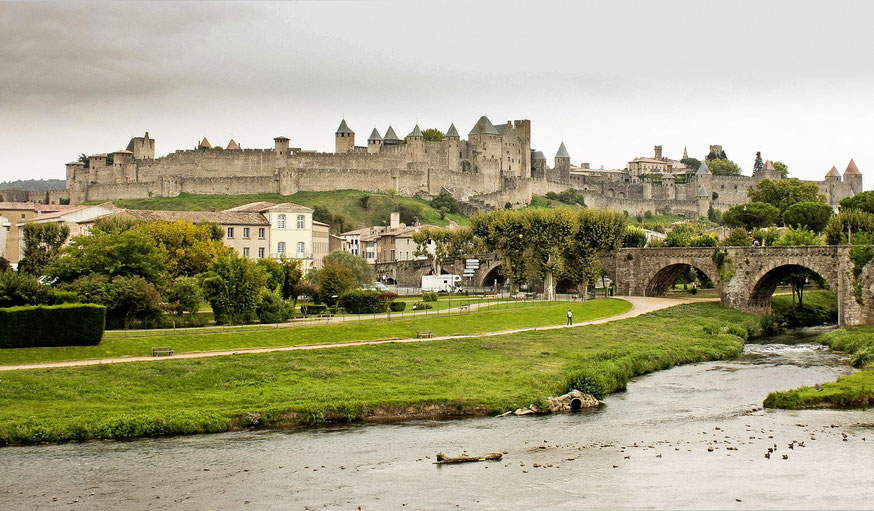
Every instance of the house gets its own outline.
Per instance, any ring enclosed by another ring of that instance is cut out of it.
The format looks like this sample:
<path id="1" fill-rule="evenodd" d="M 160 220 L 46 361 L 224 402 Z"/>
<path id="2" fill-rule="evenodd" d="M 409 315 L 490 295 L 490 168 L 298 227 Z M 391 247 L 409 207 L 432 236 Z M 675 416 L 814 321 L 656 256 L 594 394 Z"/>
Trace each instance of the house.
<path id="1" fill-rule="evenodd" d="M 15 253 L 18 257 L 12 262 L 17 263 L 23 258 L 25 245 L 23 231 L 26 224 L 54 223 L 66 225 L 69 229 L 69 235 L 64 245 L 68 244 L 73 237 L 90 233 L 88 222 L 92 222 L 98 218 L 118 211 L 111 202 L 105 204 L 88 206 L 81 205 L 63 208 L 55 211 L 40 214 L 34 217 L 16 222 L 17 240 L 17 245 Z"/>
<path id="2" fill-rule="evenodd" d="M 47 204 L 41 204 L 33 202 L 0 202 L 0 217 L 7 219 L 0 222 L 0 227 L 4 232 L 5 243 L 0 250 L 0 255 L 5 254 L 3 257 L 7 258 L 12 264 L 17 264 L 20 257 L 20 232 L 16 225 L 21 222 L 26 222 L 34 218 L 38 218 L 46 214 L 73 209 L 79 206 Z"/>

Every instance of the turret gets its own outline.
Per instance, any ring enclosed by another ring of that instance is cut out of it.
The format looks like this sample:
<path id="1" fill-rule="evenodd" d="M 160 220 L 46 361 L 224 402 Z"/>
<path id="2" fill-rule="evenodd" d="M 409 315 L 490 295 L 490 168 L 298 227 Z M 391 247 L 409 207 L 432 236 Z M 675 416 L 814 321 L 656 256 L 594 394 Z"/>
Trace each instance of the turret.
<path id="1" fill-rule="evenodd" d="M 841 175 L 834 165 L 825 175 L 825 182 L 841 182 Z"/>
<path id="2" fill-rule="evenodd" d="M 546 179 L 546 167 L 547 159 L 542 151 L 532 151 L 531 160 L 531 177 L 539 179 Z"/>
<path id="3" fill-rule="evenodd" d="M 771 161 L 767 160 L 764 164 L 761 173 L 762 177 L 772 180 L 777 180 L 782 179 L 782 173 L 778 170 L 775 167 Z"/>
<path id="4" fill-rule="evenodd" d="M 662 146 L 660 145 L 655 145 L 654 148 L 654 158 L 659 160 L 662 159 Z"/>
<path id="5" fill-rule="evenodd" d="M 387 146 L 392 145 L 399 145 L 403 142 L 397 135 L 391 126 L 389 126 L 383 139 L 383 144 Z"/>
<path id="6" fill-rule="evenodd" d="M 228 143 L 226 147 L 226 150 L 241 150 L 241 147 L 233 140 L 235 139 L 231 139 Z"/>
<path id="7" fill-rule="evenodd" d="M 198 147 L 202 149 L 211 149 L 212 147 L 210 143 L 208 141 L 206 137 L 205 136 L 199 144 Z"/>
<path id="8" fill-rule="evenodd" d="M 417 123 L 413 130 L 405 138 L 413 162 L 418 162 L 424 161 L 424 136 Z"/>
<path id="9" fill-rule="evenodd" d="M 280 156 L 289 155 L 289 139 L 283 136 L 279 136 L 274 138 L 275 146 L 275 152 Z"/>
<path id="10" fill-rule="evenodd" d="M 374 154 L 379 153 L 381 148 L 383 144 L 383 139 L 380 135 L 375 126 L 368 140 L 368 147 L 367 152 L 370 154 Z"/>
<path id="11" fill-rule="evenodd" d="M 700 187 L 696 197 L 697 201 L 698 217 L 707 216 L 710 208 L 710 201 L 711 197 L 704 185 L 700 186 Z"/>
<path id="12" fill-rule="evenodd" d="M 460 170 L 460 165 L 461 155 L 459 149 L 460 136 L 456 128 L 452 122 L 443 138 L 443 142 L 447 145 L 447 167 L 453 171 Z"/>
<path id="13" fill-rule="evenodd" d="M 84 163 L 77 161 L 66 163 L 66 178 L 67 188 L 69 189 L 74 181 L 82 179 L 84 174 Z"/>
<path id="14" fill-rule="evenodd" d="M 496 159 L 500 161 L 502 157 L 501 142 L 499 132 L 487 117 L 484 114 L 473 127 L 469 133 L 469 142 L 474 144 L 475 151 L 479 152 L 482 159 L 487 160 Z"/>
<path id="15" fill-rule="evenodd" d="M 444 140 L 454 140 L 458 141 L 460 138 L 459 134 L 456 128 L 452 122 L 449 128 L 444 136 Z"/>
<path id="16" fill-rule="evenodd" d="M 113 158 L 113 166 L 120 167 L 133 162 L 134 158 L 134 155 L 132 151 L 124 150 L 120 150 L 112 153 Z"/>
<path id="17" fill-rule="evenodd" d="M 862 176 L 853 159 L 851 159 L 843 175 L 843 182 L 849 185 L 850 190 L 854 195 L 862 192 L 863 188 Z"/>
<path id="18" fill-rule="evenodd" d="M 88 166 L 92 173 L 96 172 L 97 169 L 106 166 L 107 154 L 96 154 L 88 157 L 89 162 Z"/>
<path id="19" fill-rule="evenodd" d="M 355 143 L 355 134 L 348 126 L 343 118 L 335 134 L 335 152 L 339 154 L 347 153 L 353 150 Z"/>
<path id="20" fill-rule="evenodd" d="M 155 140 L 150 138 L 147 131 L 143 137 L 135 137 L 131 139 L 126 149 L 127 150 L 132 152 L 134 159 L 138 160 L 149 159 L 155 159 Z"/>
<path id="21" fill-rule="evenodd" d="M 555 168 L 558 172 L 560 181 L 563 183 L 570 183 L 570 156 L 563 142 L 562 142 L 555 156 Z"/>

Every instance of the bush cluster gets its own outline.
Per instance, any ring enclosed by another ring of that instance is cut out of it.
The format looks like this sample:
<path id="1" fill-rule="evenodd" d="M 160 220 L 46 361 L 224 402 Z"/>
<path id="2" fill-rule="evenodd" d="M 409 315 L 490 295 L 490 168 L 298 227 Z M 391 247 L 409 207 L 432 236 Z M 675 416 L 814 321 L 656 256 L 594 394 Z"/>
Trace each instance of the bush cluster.
<path id="1" fill-rule="evenodd" d="M 0 309 L 0 348 L 53 347 L 57 346 L 96 345 L 101 341 L 105 324 L 106 308 L 100 305 L 88 304 L 64 304 L 51 306 L 20 306 Z"/>
<path id="2" fill-rule="evenodd" d="M 427 291 L 429 292 L 423 292 L 422 295 L 422 301 L 425 302 L 434 302 L 438 301 L 438 297 L 437 293 L 432 291 Z"/>
<path id="3" fill-rule="evenodd" d="M 383 313 L 387 311 L 391 303 L 397 295 L 393 293 L 381 293 L 371 290 L 353 290 L 345 293 L 340 297 L 338 304 L 350 314 Z"/>

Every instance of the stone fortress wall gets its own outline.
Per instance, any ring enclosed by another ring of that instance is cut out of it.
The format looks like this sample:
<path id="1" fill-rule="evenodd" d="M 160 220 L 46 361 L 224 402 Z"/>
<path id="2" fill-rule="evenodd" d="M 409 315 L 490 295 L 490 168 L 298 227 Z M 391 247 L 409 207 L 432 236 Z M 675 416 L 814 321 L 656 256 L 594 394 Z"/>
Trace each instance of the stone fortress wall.
<path id="1" fill-rule="evenodd" d="M 181 193 L 208 194 L 295 193 L 299 191 L 322 191 L 353 188 L 376 193 L 393 190 L 402 195 L 434 196 L 445 190 L 468 205 L 468 209 L 485 209 L 528 204 L 532 196 L 574 188 L 583 195 L 588 206 L 639 214 L 649 211 L 695 217 L 707 214 L 709 207 L 724 210 L 747 201 L 747 191 L 763 178 L 781 179 L 772 165 L 752 177 L 713 176 L 703 165 L 686 183 L 674 184 L 673 176 L 658 183 L 641 180 L 630 170 L 599 171 L 588 168 L 588 163 L 575 168 L 563 143 L 556 154 L 554 167 L 548 167 L 543 152 L 531 150 L 531 121 L 518 120 L 495 126 L 483 115 L 463 140 L 452 124 L 441 141 L 426 141 L 418 125 L 402 141 L 390 126 L 382 136 L 375 128 L 364 145 L 356 145 L 355 134 L 343 119 L 335 135 L 335 153 L 321 153 L 290 147 L 290 139 L 276 136 L 273 149 L 242 149 L 232 140 L 224 150 L 210 150 L 205 139 L 200 150 L 181 150 L 155 158 L 155 140 L 148 135 L 132 138 L 126 149 L 113 152 L 110 164 L 106 154 L 90 155 L 87 168 L 81 161 L 66 164 L 67 193 L 72 203 L 130 198 L 171 197 Z M 834 206 L 843 198 L 862 191 L 862 177 L 852 162 L 842 177 L 834 168 L 817 184 Z M 662 159 L 660 146 L 656 146 L 656 164 Z"/>

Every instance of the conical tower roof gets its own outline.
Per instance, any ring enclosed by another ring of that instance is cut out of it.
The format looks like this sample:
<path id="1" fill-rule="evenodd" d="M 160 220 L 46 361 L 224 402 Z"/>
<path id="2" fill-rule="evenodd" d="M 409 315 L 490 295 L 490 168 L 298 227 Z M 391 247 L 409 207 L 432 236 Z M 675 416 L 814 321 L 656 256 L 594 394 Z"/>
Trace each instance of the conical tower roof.
<path id="1" fill-rule="evenodd" d="M 846 170 L 845 169 L 844 175 L 860 175 L 861 173 L 855 164 L 853 159 L 851 159 Z"/>
<path id="2" fill-rule="evenodd" d="M 368 141 L 382 141 L 383 139 L 380 135 L 377 129 L 376 130 L 375 126 L 371 134 L 368 139 Z"/>
<path id="3" fill-rule="evenodd" d="M 776 171 L 776 169 L 770 159 L 765 161 L 763 168 L 766 171 Z"/>
<path id="4" fill-rule="evenodd" d="M 495 127 L 487 117 L 488 116 L 483 115 L 474 126 L 469 133 L 469 135 L 482 134 L 486 134 L 499 135 L 499 133 Z"/>
<path id="5" fill-rule="evenodd" d="M 211 148 L 212 147 L 210 143 L 208 141 L 206 137 L 205 136 L 201 142 L 200 141 L 199 147 Z"/>
<path id="6" fill-rule="evenodd" d="M 240 146 L 232 139 L 231 139 L 227 145 L 225 150 L 241 150 Z"/>
<path id="7" fill-rule="evenodd" d="M 682 159 L 688 159 L 688 155 L 686 146 L 684 146 L 684 151 Z"/>
<path id="8" fill-rule="evenodd" d="M 704 186 L 701 186 L 697 195 L 697 197 L 702 198 L 710 197 L 709 196 L 706 189 Z"/>
<path id="9" fill-rule="evenodd" d="M 712 174 L 706 163 L 706 160 L 701 162 L 701 164 L 696 172 L 696 176 L 708 175 L 712 175 Z"/>
<path id="10" fill-rule="evenodd" d="M 541 151 L 535 151 L 532 157 L 533 160 L 546 160 L 546 158 L 543 152 Z"/>
<path id="11" fill-rule="evenodd" d="M 841 174 L 837 170 L 835 166 L 834 166 L 827 172 L 826 177 L 835 177 L 840 178 Z"/>
<path id="12" fill-rule="evenodd" d="M 346 119 L 342 119 L 340 124 L 335 134 L 354 134 L 354 133 L 348 126 L 345 120 Z"/>
<path id="13" fill-rule="evenodd" d="M 384 137 L 383 137 L 385 141 L 395 141 L 399 142 L 401 141 L 391 126 L 389 126 Z"/>
<path id="14" fill-rule="evenodd" d="M 421 138 L 424 136 L 418 125 L 419 124 L 416 124 L 413 130 L 410 134 L 407 135 L 407 137 L 417 137 Z"/>
<path id="15" fill-rule="evenodd" d="M 459 138 L 459 134 L 456 128 L 452 122 L 445 136 L 445 137 L 449 138 L 452 137 Z"/>
<path id="16" fill-rule="evenodd" d="M 562 142 L 555 156 L 555 158 L 566 158 L 570 159 L 570 156 L 566 148 L 564 143 Z"/>

